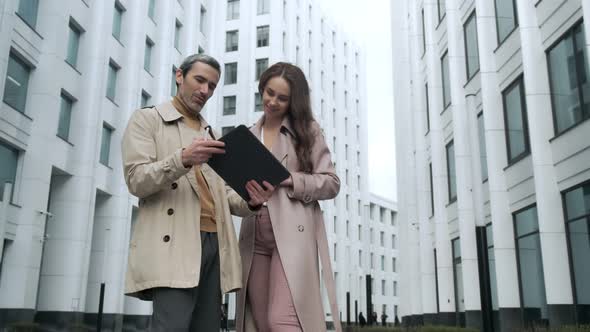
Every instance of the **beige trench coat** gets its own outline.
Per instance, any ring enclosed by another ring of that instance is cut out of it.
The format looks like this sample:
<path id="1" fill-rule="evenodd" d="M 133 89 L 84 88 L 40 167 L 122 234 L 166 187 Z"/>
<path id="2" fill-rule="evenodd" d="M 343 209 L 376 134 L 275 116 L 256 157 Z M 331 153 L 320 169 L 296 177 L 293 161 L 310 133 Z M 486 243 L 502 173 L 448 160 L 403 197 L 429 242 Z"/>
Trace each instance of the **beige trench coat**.
<path id="1" fill-rule="evenodd" d="M 320 275 L 318 261 L 318 243 L 323 244 L 325 253 L 327 253 L 326 237 L 323 216 L 318 201 L 334 198 L 339 192 L 340 182 L 330 157 L 330 153 L 318 123 L 313 123 L 312 132 L 316 138 L 311 154 L 313 166 L 312 174 L 302 174 L 295 151 L 293 131 L 286 117 L 271 151 L 277 159 L 283 163 L 291 173 L 294 185 L 292 190 L 280 186 L 267 203 L 277 247 L 283 266 L 299 320 L 305 332 L 325 331 L 326 327 L 320 289 Z M 238 293 L 236 319 L 236 331 L 256 331 L 246 295 L 254 247 L 255 215 L 242 220 L 240 232 L 240 251 L 242 256 L 244 288 Z M 262 118 L 250 130 L 259 138 L 263 120 Z M 327 258 L 328 266 L 324 266 L 324 274 L 329 273 L 330 281 L 333 281 L 330 263 Z M 338 319 L 338 313 L 332 313 Z M 335 299 L 332 308 L 336 307 Z"/>
<path id="2" fill-rule="evenodd" d="M 151 299 L 150 289 L 156 287 L 190 288 L 199 285 L 201 257 L 199 188 L 197 184 L 194 168 L 184 168 L 181 159 L 181 150 L 192 142 L 194 138 L 207 136 L 205 130 L 198 132 L 188 127 L 182 119 L 182 115 L 172 106 L 170 101 L 152 108 L 146 108 L 135 111 L 130 119 L 122 141 L 123 162 L 125 179 L 130 192 L 139 198 L 139 211 L 132 235 L 126 277 L 125 293 L 144 299 Z M 221 287 L 224 293 L 242 288 L 241 263 L 236 235 L 230 213 L 244 217 L 253 214 L 244 200 L 226 186 L 224 181 L 206 163 L 201 168 L 214 200 L 219 244 Z M 202 118 L 202 129 L 207 125 Z"/>

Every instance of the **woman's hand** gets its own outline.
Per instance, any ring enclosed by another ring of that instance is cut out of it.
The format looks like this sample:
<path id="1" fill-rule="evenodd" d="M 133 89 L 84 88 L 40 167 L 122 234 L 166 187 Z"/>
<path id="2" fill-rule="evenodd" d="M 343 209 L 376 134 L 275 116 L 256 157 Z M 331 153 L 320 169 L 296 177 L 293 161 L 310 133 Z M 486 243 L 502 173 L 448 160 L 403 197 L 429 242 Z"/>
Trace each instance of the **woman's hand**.
<path id="1" fill-rule="evenodd" d="M 250 197 L 250 201 L 248 201 L 248 205 L 252 207 L 258 207 L 268 200 L 272 195 L 275 189 L 276 188 L 269 183 L 263 180 L 264 189 L 254 180 L 250 180 L 246 185 L 246 189 Z"/>
<path id="2" fill-rule="evenodd" d="M 289 187 L 293 187 L 293 181 L 291 176 L 288 177 L 288 178 L 280 183 L 280 186 Z"/>

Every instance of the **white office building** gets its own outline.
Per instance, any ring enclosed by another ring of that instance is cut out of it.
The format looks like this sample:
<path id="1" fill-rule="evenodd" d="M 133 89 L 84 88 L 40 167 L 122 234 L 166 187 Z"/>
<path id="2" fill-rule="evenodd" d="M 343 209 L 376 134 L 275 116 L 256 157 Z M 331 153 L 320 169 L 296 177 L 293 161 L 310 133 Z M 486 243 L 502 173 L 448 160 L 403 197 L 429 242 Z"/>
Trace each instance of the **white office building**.
<path id="1" fill-rule="evenodd" d="M 175 94 L 174 71 L 186 55 L 204 51 L 220 60 L 223 73 L 216 92 L 204 111 L 205 117 L 221 131 L 225 127 L 254 123 L 261 114 L 257 86 L 258 74 L 273 62 L 288 61 L 301 65 L 311 84 L 313 110 L 323 129 L 342 183 L 340 195 L 334 200 L 322 203 L 338 287 L 338 299 L 343 322 L 347 319 L 346 293 L 350 294 L 350 311 L 356 300 L 359 308 L 366 304 L 361 279 L 371 271 L 344 262 L 360 249 L 367 258 L 372 248 L 368 235 L 357 237 L 356 231 L 369 232 L 368 207 L 371 201 L 367 189 L 367 128 L 364 55 L 322 12 L 319 4 L 305 0 L 237 0 L 215 1 L 112 0 L 108 1 L 0 0 L 0 89 L 3 101 L 0 106 L 0 199 L 0 328 L 16 322 L 38 322 L 66 330 L 78 324 L 93 325 L 97 321 L 101 284 L 105 286 L 103 328 L 117 330 L 122 328 L 142 330 L 148 325 L 151 303 L 123 296 L 125 271 L 131 226 L 137 211 L 137 199 L 128 193 L 122 174 L 120 141 L 128 119 L 135 108 L 159 103 Z M 376 294 L 374 302 L 393 319 L 394 299 L 394 272 L 380 273 L 376 267 L 375 272 L 380 275 L 375 290 L 385 280 L 385 295 Z M 384 255 L 388 266 L 396 250 L 375 248 L 375 260 Z M 383 225 L 374 229 L 391 236 L 396 230 Z M 396 211 L 389 202 L 378 201 L 385 210 Z M 229 297 L 230 320 L 233 316 L 233 297 Z M 387 212 L 386 220 L 393 220 L 395 212 Z"/>
<path id="2" fill-rule="evenodd" d="M 590 99 L 588 59 L 590 27 L 584 19 L 590 15 L 590 0 L 411 0 L 392 2 L 392 26 L 394 49 L 394 83 L 396 126 L 397 151 L 399 190 L 401 297 L 400 313 L 406 324 L 442 324 L 468 326 L 487 331 L 506 331 L 535 324 L 554 326 L 590 323 L 590 131 Z"/>

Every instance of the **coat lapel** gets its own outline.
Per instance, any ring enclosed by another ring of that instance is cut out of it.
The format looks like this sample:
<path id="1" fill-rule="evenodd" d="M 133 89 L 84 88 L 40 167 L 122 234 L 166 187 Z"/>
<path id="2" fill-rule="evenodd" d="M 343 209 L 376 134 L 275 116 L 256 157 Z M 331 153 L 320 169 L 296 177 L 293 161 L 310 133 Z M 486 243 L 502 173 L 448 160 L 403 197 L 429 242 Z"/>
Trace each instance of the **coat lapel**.
<path id="1" fill-rule="evenodd" d="M 286 116 L 283 120 L 279 134 L 271 149 L 271 152 L 280 163 L 286 166 L 286 164 L 289 148 L 290 143 L 291 145 L 290 138 L 287 136 L 291 135 L 292 131 L 289 121 Z M 252 132 L 260 141 L 261 137 L 261 133 L 262 125 L 264 122 L 264 114 L 251 129 Z"/>
<path id="2" fill-rule="evenodd" d="M 205 137 L 206 133 L 204 129 L 208 124 L 201 115 L 200 117 L 201 123 L 201 127 L 199 131 L 196 131 L 186 125 L 184 121 L 180 120 L 184 117 L 174 107 L 170 101 L 157 107 L 158 111 L 163 119 L 165 121 L 169 123 L 175 121 L 179 131 L 180 141 L 181 146 L 184 147 L 189 146 L 195 138 Z M 193 190 L 198 197 L 199 195 L 199 191 L 196 176 L 194 169 L 191 169 L 185 176 L 188 180 Z M 212 183 L 211 175 L 204 171 L 203 174 L 208 183 Z"/>

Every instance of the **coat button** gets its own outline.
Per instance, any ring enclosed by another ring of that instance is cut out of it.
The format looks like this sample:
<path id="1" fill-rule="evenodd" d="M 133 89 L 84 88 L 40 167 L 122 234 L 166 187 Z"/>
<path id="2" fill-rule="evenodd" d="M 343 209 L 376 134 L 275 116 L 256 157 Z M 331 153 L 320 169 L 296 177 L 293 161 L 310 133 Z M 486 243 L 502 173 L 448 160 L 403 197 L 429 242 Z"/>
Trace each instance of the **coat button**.
<path id="1" fill-rule="evenodd" d="M 167 214 L 169 215 L 173 215 L 174 214 L 174 210 L 171 208 L 167 210 Z"/>
<path id="2" fill-rule="evenodd" d="M 174 190 L 177 189 L 178 186 L 176 182 L 175 182 L 171 184 L 171 188 Z"/>
<path id="3" fill-rule="evenodd" d="M 170 240 L 170 236 L 169 235 L 165 235 L 163 238 L 164 243 L 165 242 L 169 242 Z"/>
<path id="4" fill-rule="evenodd" d="M 298 227 L 297 227 L 299 232 L 303 232 L 304 230 L 304 226 L 302 225 L 298 225 Z"/>

